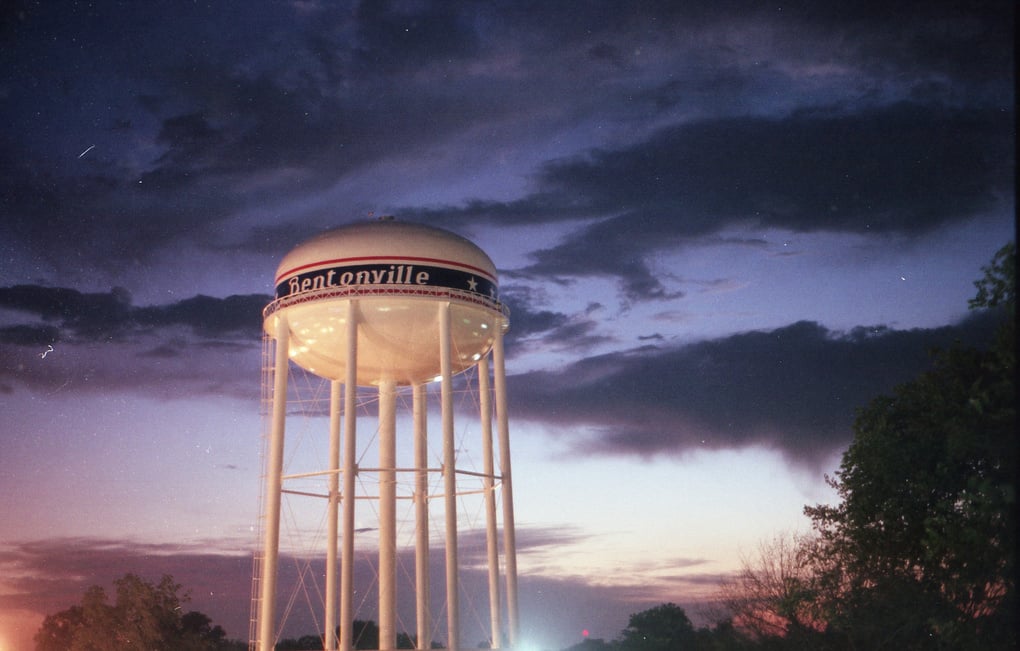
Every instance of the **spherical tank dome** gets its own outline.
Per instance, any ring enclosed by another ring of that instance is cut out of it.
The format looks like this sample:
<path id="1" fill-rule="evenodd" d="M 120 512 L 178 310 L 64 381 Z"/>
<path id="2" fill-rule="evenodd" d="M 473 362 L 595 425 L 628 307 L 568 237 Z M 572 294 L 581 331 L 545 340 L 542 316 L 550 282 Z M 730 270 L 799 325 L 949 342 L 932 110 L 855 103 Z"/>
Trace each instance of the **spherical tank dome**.
<path id="1" fill-rule="evenodd" d="M 452 369 L 455 374 L 471 366 L 491 349 L 497 330 L 508 327 L 506 311 L 497 298 L 498 285 L 495 266 L 480 248 L 458 235 L 437 228 L 389 220 L 355 224 L 327 231 L 295 247 L 280 261 L 275 280 L 275 299 L 264 311 L 264 328 L 269 335 L 277 338 L 280 325 L 286 322 L 289 332 L 289 354 L 292 361 L 311 372 L 330 379 L 344 380 L 348 363 L 348 325 L 352 319 L 357 328 L 356 371 L 358 385 L 374 385 L 388 380 L 400 384 L 413 384 L 431 380 L 440 374 L 441 310 L 449 309 Z"/>

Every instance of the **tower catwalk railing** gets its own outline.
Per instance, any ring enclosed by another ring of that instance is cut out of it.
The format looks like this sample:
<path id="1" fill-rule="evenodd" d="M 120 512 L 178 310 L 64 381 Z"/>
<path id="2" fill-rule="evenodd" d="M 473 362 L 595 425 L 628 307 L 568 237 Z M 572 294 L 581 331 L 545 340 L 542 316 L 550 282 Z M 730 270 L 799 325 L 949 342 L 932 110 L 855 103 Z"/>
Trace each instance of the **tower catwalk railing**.
<path id="1" fill-rule="evenodd" d="M 397 287 L 385 285 L 331 286 L 307 291 L 274 300 L 263 309 L 263 318 L 266 319 L 285 308 L 306 303 L 318 302 L 327 299 L 355 299 L 359 298 L 395 296 L 402 298 L 416 298 L 436 300 L 452 300 L 460 303 L 473 304 L 500 312 L 507 321 L 510 315 L 509 307 L 492 297 L 465 290 L 443 287 Z"/>

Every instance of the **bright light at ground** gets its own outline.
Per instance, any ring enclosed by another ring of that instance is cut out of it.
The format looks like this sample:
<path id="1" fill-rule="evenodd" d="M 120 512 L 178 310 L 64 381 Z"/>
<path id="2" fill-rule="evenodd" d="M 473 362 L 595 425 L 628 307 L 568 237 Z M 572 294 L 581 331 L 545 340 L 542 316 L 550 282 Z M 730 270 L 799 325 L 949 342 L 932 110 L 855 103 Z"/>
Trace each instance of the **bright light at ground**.
<path id="1" fill-rule="evenodd" d="M 33 635 L 43 621 L 43 617 L 29 611 L 12 609 L 7 611 L 0 607 L 0 651 L 22 651 L 34 648 Z M 7 596 L 11 594 L 10 584 L 5 584 L 2 570 L 0 570 L 0 596 Z"/>

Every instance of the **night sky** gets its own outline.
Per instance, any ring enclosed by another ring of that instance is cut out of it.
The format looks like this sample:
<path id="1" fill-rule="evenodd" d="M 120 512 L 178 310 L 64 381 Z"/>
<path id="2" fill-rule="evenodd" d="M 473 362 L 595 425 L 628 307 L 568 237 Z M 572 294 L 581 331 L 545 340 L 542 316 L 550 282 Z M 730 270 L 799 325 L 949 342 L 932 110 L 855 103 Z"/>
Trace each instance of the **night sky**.
<path id="1" fill-rule="evenodd" d="M 278 262 L 293 246 L 328 228 L 388 215 L 445 228 L 477 242 L 499 268 L 501 300 L 512 310 L 507 345 L 523 635 L 540 647 L 558 649 L 590 636 L 614 639 L 634 612 L 671 600 L 704 622 L 716 584 L 766 537 L 810 528 L 801 507 L 835 498 L 825 483 L 851 438 L 854 410 L 925 368 L 931 347 L 989 341 L 993 320 L 966 307 L 982 268 L 1015 235 L 1013 2 L 995 2 L 362 2 L 15 2 L 0 8 L 0 650 L 24 649 L 44 616 L 76 603 L 86 588 L 134 571 L 152 581 L 169 572 L 191 592 L 192 602 L 235 638 L 247 638 L 251 561 L 259 503 L 261 318 Z M 285 635 L 312 633 L 315 626 L 297 616 Z M 358 618 L 376 618 L 371 602 Z"/>

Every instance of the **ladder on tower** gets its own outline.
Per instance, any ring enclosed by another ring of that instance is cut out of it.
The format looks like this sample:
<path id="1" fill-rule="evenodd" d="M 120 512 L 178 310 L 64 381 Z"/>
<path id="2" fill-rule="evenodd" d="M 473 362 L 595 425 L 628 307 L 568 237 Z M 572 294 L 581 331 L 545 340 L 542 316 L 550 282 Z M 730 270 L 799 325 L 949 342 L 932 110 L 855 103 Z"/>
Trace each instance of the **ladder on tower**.
<path id="1" fill-rule="evenodd" d="M 254 528 L 255 542 L 252 558 L 252 572 L 248 642 L 248 651 L 259 651 L 257 647 L 259 634 L 259 614 L 261 607 L 262 574 L 264 563 L 264 551 L 262 547 L 264 524 L 264 496 L 266 480 L 266 464 L 270 427 L 270 418 L 275 367 L 273 360 L 273 340 L 263 332 L 261 368 L 261 381 L 260 410 L 263 424 L 260 439 L 260 452 L 259 461 L 261 469 L 257 511 L 257 523 Z"/>

